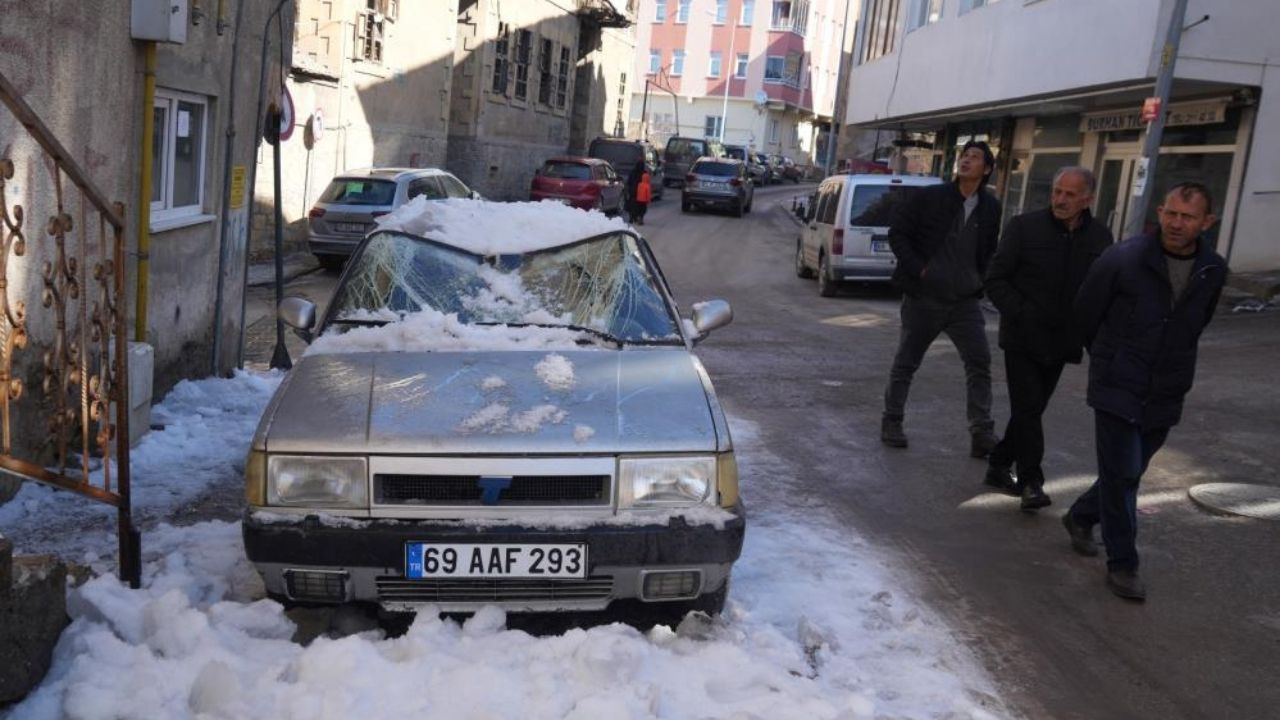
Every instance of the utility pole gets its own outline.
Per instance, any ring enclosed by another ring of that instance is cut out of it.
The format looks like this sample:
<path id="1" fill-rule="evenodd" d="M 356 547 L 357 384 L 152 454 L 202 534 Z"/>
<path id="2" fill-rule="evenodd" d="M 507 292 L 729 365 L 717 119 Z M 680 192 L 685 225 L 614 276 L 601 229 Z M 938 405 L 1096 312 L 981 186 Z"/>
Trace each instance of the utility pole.
<path id="1" fill-rule="evenodd" d="M 1142 234 L 1156 170 L 1165 121 L 1166 111 L 1174 75 L 1174 69 L 1183 29 L 1187 0 L 1175 0 L 1170 19 L 1165 43 L 1162 50 L 1155 88 L 1155 96 L 1159 102 L 1155 118 L 1149 123 L 1141 157 L 1139 159 L 1134 183 L 1133 200 L 1127 224 L 1123 232 L 1127 238 Z"/>
<path id="2" fill-rule="evenodd" d="M 843 119 L 841 98 L 845 80 L 845 48 L 848 35 L 848 25 L 849 7 L 855 0 L 845 0 L 844 18 L 841 27 L 839 54 L 839 59 L 832 119 L 832 128 L 828 138 L 828 143 L 824 167 L 824 175 L 830 175 L 834 157 L 839 129 L 839 119 Z M 847 94 L 844 94 L 844 102 L 847 103 Z"/>

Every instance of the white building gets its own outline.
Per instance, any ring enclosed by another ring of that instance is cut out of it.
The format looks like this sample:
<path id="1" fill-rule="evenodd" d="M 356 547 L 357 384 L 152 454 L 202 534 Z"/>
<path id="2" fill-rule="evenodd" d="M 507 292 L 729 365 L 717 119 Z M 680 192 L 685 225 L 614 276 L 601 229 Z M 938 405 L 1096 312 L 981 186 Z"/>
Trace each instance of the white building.
<path id="1" fill-rule="evenodd" d="M 1100 179 L 1095 215 L 1119 233 L 1125 225 L 1145 129 L 1139 117 L 1144 98 L 1152 95 L 1174 1 L 1164 0 L 859 0 L 862 6 L 850 80 L 847 122 L 859 130 L 861 154 L 891 160 L 900 168 L 941 174 L 952 165 L 956 147 L 971 138 L 987 139 L 1000 156 L 995 180 L 1008 216 L 1046 205 L 1053 171 L 1065 164 L 1093 167 Z M 1221 221 L 1216 229 L 1216 244 L 1235 272 L 1280 268 L 1280 243 L 1273 229 L 1280 226 L 1280 33 L 1275 32 L 1276 0 L 1189 0 L 1160 155 L 1148 192 L 1156 199 L 1174 182 L 1197 179 L 1212 188 Z M 1147 221 L 1154 222 L 1155 202 L 1150 202 Z"/>

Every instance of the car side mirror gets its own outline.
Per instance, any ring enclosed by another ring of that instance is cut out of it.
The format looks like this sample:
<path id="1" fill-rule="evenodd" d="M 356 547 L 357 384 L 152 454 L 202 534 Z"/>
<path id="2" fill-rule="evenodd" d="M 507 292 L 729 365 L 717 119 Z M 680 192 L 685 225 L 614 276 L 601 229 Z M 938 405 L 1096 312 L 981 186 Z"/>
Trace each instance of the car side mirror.
<path id="1" fill-rule="evenodd" d="M 475 191 L 471 191 L 468 198 L 475 200 L 479 200 L 484 199 L 479 193 Z"/>
<path id="2" fill-rule="evenodd" d="M 716 299 L 692 304 L 692 319 L 693 327 L 699 334 L 692 339 L 696 342 L 705 338 L 711 331 L 729 324 L 733 318 L 732 308 L 728 302 Z"/>
<path id="3" fill-rule="evenodd" d="M 309 343 L 312 338 L 312 333 L 316 320 L 316 307 L 314 303 L 300 297 L 288 297 L 281 301 L 277 310 L 277 317 L 283 322 L 295 330 L 300 337 Z"/>

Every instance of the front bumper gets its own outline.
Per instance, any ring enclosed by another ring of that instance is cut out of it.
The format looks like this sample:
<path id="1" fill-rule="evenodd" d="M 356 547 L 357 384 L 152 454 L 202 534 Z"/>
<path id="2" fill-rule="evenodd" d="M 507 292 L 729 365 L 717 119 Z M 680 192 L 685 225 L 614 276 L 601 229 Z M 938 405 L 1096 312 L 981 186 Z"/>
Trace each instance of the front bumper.
<path id="1" fill-rule="evenodd" d="M 468 612 L 490 604 L 511 611 L 539 612 L 603 610 L 614 600 L 647 599 L 644 594 L 645 575 L 658 571 L 684 571 L 698 579 L 687 597 L 668 598 L 683 601 L 720 590 L 727 583 L 733 562 L 739 557 L 745 532 L 745 509 L 739 504 L 720 528 L 710 524 L 690 525 L 681 517 L 650 525 L 596 525 L 575 529 L 511 526 L 480 526 L 449 521 L 371 520 L 338 523 L 324 522 L 315 515 L 292 517 L 271 514 L 263 517 L 251 510 L 244 515 L 243 532 L 246 553 L 263 578 L 269 595 L 297 600 L 289 580 L 309 570 L 308 577 L 330 577 L 342 596 L 333 601 L 374 602 L 389 610 L 411 610 L 430 605 L 444 612 Z M 518 579 L 409 579 L 405 577 L 406 547 L 408 542 L 511 544 L 586 543 L 588 566 L 586 580 Z"/>

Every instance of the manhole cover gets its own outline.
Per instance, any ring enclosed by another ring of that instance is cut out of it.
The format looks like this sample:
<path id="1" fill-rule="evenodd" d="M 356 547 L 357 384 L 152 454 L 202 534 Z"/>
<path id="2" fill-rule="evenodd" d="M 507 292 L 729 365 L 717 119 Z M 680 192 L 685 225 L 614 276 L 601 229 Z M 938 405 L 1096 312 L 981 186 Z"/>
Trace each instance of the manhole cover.
<path id="1" fill-rule="evenodd" d="M 1211 511 L 1267 520 L 1280 520 L 1280 487 L 1265 485 L 1238 483 L 1207 483 L 1194 486 L 1187 492 L 1191 499 L 1199 505 Z"/>

